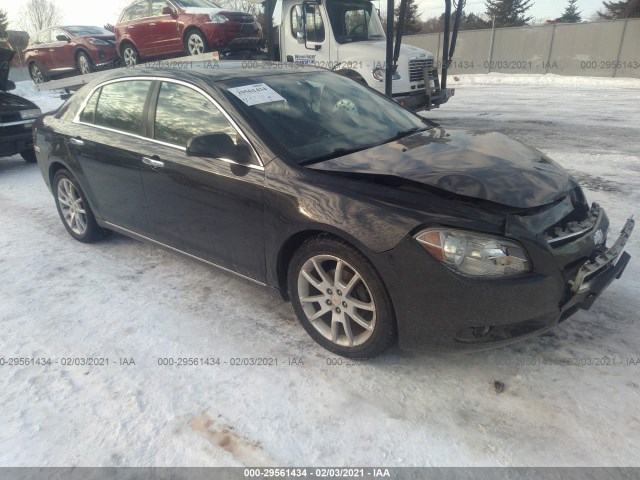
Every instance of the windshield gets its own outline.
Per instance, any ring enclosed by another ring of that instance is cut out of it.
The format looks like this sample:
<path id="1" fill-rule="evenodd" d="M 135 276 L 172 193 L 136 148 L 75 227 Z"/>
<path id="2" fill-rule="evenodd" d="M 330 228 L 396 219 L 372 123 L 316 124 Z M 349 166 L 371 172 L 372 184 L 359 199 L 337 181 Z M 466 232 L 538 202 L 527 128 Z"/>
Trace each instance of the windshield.
<path id="1" fill-rule="evenodd" d="M 67 26 L 62 28 L 66 29 L 65 30 L 73 35 L 114 35 L 113 33 L 105 29 L 99 27 L 89 26 Z"/>
<path id="2" fill-rule="evenodd" d="M 405 110 L 389 99 L 350 79 L 328 72 L 298 72 L 283 75 L 245 76 L 218 82 L 228 97 L 275 152 L 286 158 L 299 164 L 307 164 L 375 146 L 429 127 L 421 118 Z"/>
<path id="3" fill-rule="evenodd" d="M 184 9 L 185 8 L 220 8 L 218 5 L 211 1 L 205 0 L 173 0 L 175 4 Z"/>
<path id="4" fill-rule="evenodd" d="M 330 1 L 326 4 L 331 25 L 337 42 L 342 43 L 370 40 L 377 40 L 384 39 L 385 35 L 377 12 L 371 2 L 351 1 Z"/>

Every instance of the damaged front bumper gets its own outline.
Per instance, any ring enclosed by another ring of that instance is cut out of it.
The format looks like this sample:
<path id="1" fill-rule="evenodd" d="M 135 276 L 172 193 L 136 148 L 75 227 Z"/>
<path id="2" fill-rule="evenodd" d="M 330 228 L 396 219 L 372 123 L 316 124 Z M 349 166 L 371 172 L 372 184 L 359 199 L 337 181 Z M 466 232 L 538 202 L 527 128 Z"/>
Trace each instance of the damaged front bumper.
<path id="1" fill-rule="evenodd" d="M 395 309 L 401 348 L 409 350 L 484 350 L 514 343 L 543 334 L 571 316 L 579 309 L 588 309 L 613 281 L 622 275 L 631 257 L 624 249 L 636 222 L 630 218 L 615 243 L 608 249 L 604 247 L 609 223 L 605 211 L 594 207 L 589 229 L 584 230 L 585 225 L 571 225 L 556 243 L 523 240 L 534 266 L 532 273 L 511 278 L 489 279 L 466 277 L 450 271 L 424 252 L 423 248 L 410 239 L 404 241 L 394 249 L 374 257 L 375 266 L 383 273 L 394 305 L 402 306 Z M 406 283 L 407 274 L 414 280 Z M 576 263 L 576 257 L 583 259 Z"/>
<path id="2" fill-rule="evenodd" d="M 628 253 L 624 252 L 624 248 L 630 237 L 635 225 L 633 217 L 628 219 L 618 238 L 612 247 L 599 254 L 595 258 L 584 263 L 573 280 L 569 281 L 570 290 L 573 295 L 562 307 L 563 314 L 576 306 L 582 309 L 589 309 L 597 298 L 611 283 L 615 279 L 619 279 L 623 273 L 631 257 Z"/>

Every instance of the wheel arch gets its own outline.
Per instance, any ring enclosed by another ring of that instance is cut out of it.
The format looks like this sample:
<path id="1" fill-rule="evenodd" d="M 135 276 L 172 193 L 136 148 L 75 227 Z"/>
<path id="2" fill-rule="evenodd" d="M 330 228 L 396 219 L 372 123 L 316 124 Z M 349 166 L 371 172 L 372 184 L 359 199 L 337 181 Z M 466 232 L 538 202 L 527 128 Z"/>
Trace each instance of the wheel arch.
<path id="1" fill-rule="evenodd" d="M 134 49 L 138 54 L 139 57 L 140 55 L 139 50 L 138 48 L 133 41 L 129 38 L 125 38 L 119 43 L 118 50 L 117 50 L 120 57 L 122 58 L 122 53 L 124 49 L 125 48 L 129 45 L 133 47 Z"/>
<path id="2" fill-rule="evenodd" d="M 188 36 L 190 33 L 195 31 L 201 35 L 203 40 L 205 43 L 205 47 L 207 50 L 211 50 L 207 37 L 201 28 L 196 25 L 190 25 L 184 29 L 182 41 L 186 51 L 187 47 L 186 45 Z"/>
<path id="3" fill-rule="evenodd" d="M 58 161 L 55 161 L 50 164 L 48 172 L 49 184 L 53 192 L 53 181 L 54 177 L 59 170 L 64 169 L 70 171 L 69 167 Z"/>
<path id="4" fill-rule="evenodd" d="M 88 203 L 98 223 L 101 224 L 102 220 L 102 217 L 97 208 L 97 202 L 93 197 L 90 191 L 86 187 L 81 176 L 76 173 L 72 167 L 58 160 L 54 160 L 48 167 L 48 173 L 47 171 L 50 189 L 53 195 L 56 195 L 55 191 L 53 181 L 56 174 L 62 169 L 66 170 L 75 178 L 83 192 Z"/>
<path id="5" fill-rule="evenodd" d="M 94 63 L 92 58 L 91 55 L 86 48 L 82 46 L 78 46 L 75 51 L 74 54 L 74 60 L 77 66 L 78 58 L 80 54 L 81 53 L 85 53 L 92 64 Z"/>
<path id="6" fill-rule="evenodd" d="M 362 74 L 352 69 L 342 69 L 340 70 L 335 70 L 335 73 L 337 73 L 340 75 L 350 78 L 363 84 L 368 86 L 367 82 L 363 76 L 362 75 Z"/>
<path id="7" fill-rule="evenodd" d="M 318 226 L 296 232 L 288 237 L 280 246 L 276 259 L 275 271 L 277 283 L 277 287 L 283 299 L 287 301 L 290 300 L 287 286 L 289 265 L 296 251 L 309 239 L 322 236 L 332 238 L 346 243 L 357 250 L 371 262 L 377 270 L 366 247 L 360 242 L 345 232 L 336 230 L 327 226 Z"/>

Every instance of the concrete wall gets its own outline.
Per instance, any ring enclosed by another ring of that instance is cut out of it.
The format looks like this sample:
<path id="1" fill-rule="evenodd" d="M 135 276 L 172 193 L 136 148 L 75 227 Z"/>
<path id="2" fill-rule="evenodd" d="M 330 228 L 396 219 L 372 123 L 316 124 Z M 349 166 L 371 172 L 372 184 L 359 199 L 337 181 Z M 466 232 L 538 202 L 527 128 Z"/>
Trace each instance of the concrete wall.
<path id="1" fill-rule="evenodd" d="M 590 23 L 546 25 L 542 26 L 465 31 L 459 33 L 456 50 L 450 72 L 459 74 L 499 72 L 504 73 L 548 73 L 575 76 L 630 77 L 640 78 L 640 18 Z M 443 33 L 438 34 L 414 35 L 404 37 L 403 42 L 420 47 L 432 52 L 440 65 L 442 54 Z"/>

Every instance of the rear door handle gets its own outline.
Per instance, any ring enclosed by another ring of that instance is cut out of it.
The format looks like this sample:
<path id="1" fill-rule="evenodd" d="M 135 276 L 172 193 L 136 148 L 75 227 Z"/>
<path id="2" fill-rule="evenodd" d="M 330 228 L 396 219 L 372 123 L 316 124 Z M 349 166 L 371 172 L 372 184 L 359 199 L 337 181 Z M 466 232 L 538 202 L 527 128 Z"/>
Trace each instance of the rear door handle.
<path id="1" fill-rule="evenodd" d="M 79 138 L 70 138 L 69 141 L 72 144 L 78 146 L 82 146 L 84 145 L 84 141 Z"/>
<path id="2" fill-rule="evenodd" d="M 142 157 L 142 159 L 143 163 L 150 166 L 155 169 L 164 167 L 164 162 L 160 160 L 147 157 Z"/>
<path id="3" fill-rule="evenodd" d="M 149 24 L 150 26 L 154 26 L 157 24 L 154 22 Z"/>

